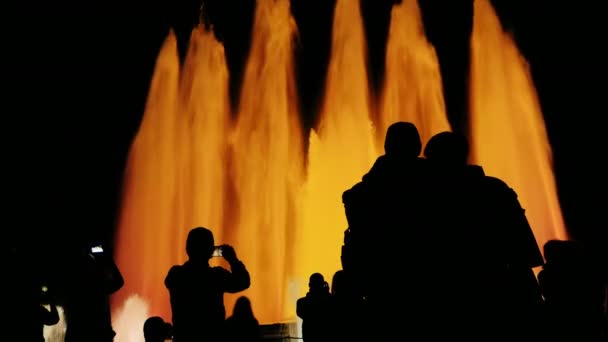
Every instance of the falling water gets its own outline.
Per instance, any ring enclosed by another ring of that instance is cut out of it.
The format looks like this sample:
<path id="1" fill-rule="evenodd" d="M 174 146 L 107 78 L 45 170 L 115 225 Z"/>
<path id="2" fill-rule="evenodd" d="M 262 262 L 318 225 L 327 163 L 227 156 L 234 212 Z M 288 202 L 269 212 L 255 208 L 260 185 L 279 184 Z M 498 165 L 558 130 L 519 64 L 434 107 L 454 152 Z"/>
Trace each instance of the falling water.
<path id="1" fill-rule="evenodd" d="M 225 167 L 227 151 L 227 134 L 230 122 L 228 79 L 229 77 L 223 47 L 215 38 L 213 34 L 200 27 L 193 31 L 183 70 L 180 86 L 180 111 L 177 115 L 178 119 L 178 160 L 176 166 L 180 174 L 178 180 L 179 188 L 176 208 L 180 221 L 174 221 L 174 229 L 181 234 L 176 235 L 176 246 L 183 246 L 190 227 L 205 226 L 213 231 L 216 242 L 223 243 L 225 200 L 225 186 L 227 175 Z M 185 262 L 184 248 L 177 248 L 178 263 Z"/>
<path id="2" fill-rule="evenodd" d="M 370 98 L 365 58 L 366 52 L 359 2 L 352 0 L 336 0 L 331 52 L 319 122 L 314 131 L 302 133 L 299 120 L 293 58 L 294 22 L 290 15 L 288 0 L 266 0 L 257 2 L 250 54 L 247 63 L 235 121 L 231 119 L 228 98 L 228 73 L 222 45 L 204 28 L 194 29 L 185 63 L 180 73 L 175 36 L 170 33 L 159 54 L 142 123 L 129 153 L 117 239 L 116 259 L 125 279 L 125 285 L 113 299 L 114 326 L 117 331 L 117 341 L 142 341 L 141 330 L 145 316 L 158 315 L 170 321 L 169 297 L 163 281 L 170 266 L 186 261 L 184 248 L 187 231 L 196 226 L 211 227 L 218 243 L 231 243 L 252 274 L 252 286 L 246 293 L 261 324 L 295 319 L 294 300 L 305 293 L 308 275 L 319 271 L 329 278 L 341 267 L 339 255 L 346 223 L 341 198 L 342 192 L 361 179 L 380 152 L 376 146 L 390 124 L 398 120 L 412 121 L 419 127 L 424 140 L 436 132 L 448 130 L 437 57 L 425 37 L 416 0 L 406 0 L 393 8 L 386 60 L 386 75 L 380 100 Z M 520 195 L 539 242 L 565 235 L 550 165 L 550 150 L 534 89 L 524 63 L 510 37 L 503 32 L 488 1 L 477 0 L 475 26 L 472 42 L 471 115 L 474 160 L 484 166 L 489 174 L 505 179 Z M 374 130 L 370 117 L 371 103 L 379 103 Z M 303 137 L 310 138 L 307 154 L 303 153 Z M 228 313 L 236 297 L 227 296 Z"/>
<path id="3" fill-rule="evenodd" d="M 504 32 L 489 0 L 476 0 L 474 10 L 474 23 L 471 44 L 471 63 L 470 94 L 471 108 L 470 117 L 473 161 L 483 166 L 488 174 L 503 179 L 517 192 L 540 247 L 549 239 L 566 239 L 566 233 L 557 194 L 551 159 L 552 150 L 549 144 L 541 110 L 526 61 L 520 54 L 511 36 Z"/>
<path id="4" fill-rule="evenodd" d="M 340 249 L 343 239 L 343 233 L 347 226 L 341 198 L 343 192 L 361 179 L 362 175 L 369 169 L 378 153 L 375 149 L 372 126 L 369 113 L 370 99 L 365 57 L 366 51 L 362 21 L 358 1 L 338 0 L 335 7 L 332 38 L 332 44 L 324 97 L 318 128 L 310 134 L 307 181 L 305 187 L 303 213 L 303 230 L 298 233 L 297 256 L 298 273 L 307 276 L 314 272 L 321 272 L 328 280 L 340 267 Z"/>
<path id="5" fill-rule="evenodd" d="M 302 136 L 299 118 L 293 63 L 293 43 L 295 24 L 290 14 L 289 0 L 257 1 L 253 31 L 252 46 L 246 68 L 240 101 L 240 108 L 234 134 L 232 171 L 238 204 L 234 241 L 238 254 L 246 264 L 252 276 L 252 286 L 244 294 L 250 296 L 256 308 L 256 315 L 261 322 L 276 322 L 283 319 L 287 284 L 292 267 L 287 257 L 293 248 L 293 233 L 297 229 L 295 211 L 302 174 Z"/>
<path id="6" fill-rule="evenodd" d="M 114 315 L 118 341 L 135 341 L 134 336 L 141 336 L 141 328 L 146 317 L 138 303 L 146 303 L 149 313 L 171 320 L 168 293 L 164 286 L 164 279 L 170 266 L 185 262 L 185 240 L 188 230 L 196 225 L 211 228 L 221 244 L 222 233 L 224 182 L 228 109 L 228 74 L 222 45 L 218 43 L 210 32 L 198 27 L 192 33 L 189 50 L 181 76 L 175 36 L 171 33 L 160 51 L 142 124 L 131 148 L 126 175 L 122 209 L 117 238 L 117 264 L 126 279 L 124 287 L 113 297 Z"/>
<path id="7" fill-rule="evenodd" d="M 164 277 L 168 268 L 177 260 L 172 246 L 177 242 L 172 238 L 175 233 L 173 202 L 175 198 L 177 174 L 174 166 L 176 162 L 176 118 L 179 76 L 179 66 L 175 36 L 170 34 L 161 49 L 150 89 L 145 113 L 139 131 L 131 147 L 125 176 L 122 207 L 116 241 L 116 262 L 126 280 L 123 288 L 113 298 L 114 307 L 121 307 L 128 297 L 138 295 L 146 299 L 151 311 L 161 313 L 168 319 L 169 300 L 164 284 Z M 131 322 L 131 324 L 141 326 L 142 322 Z"/>
<path id="8" fill-rule="evenodd" d="M 385 133 L 389 125 L 397 121 L 408 121 L 413 123 L 418 127 L 423 143 L 427 141 L 434 134 L 451 129 L 447 119 L 443 95 L 441 76 L 437 57 L 433 46 L 427 40 L 417 0 L 406 0 L 393 7 L 392 11 L 386 55 L 386 66 L 385 79 L 377 135 L 379 146 L 382 146 Z"/>

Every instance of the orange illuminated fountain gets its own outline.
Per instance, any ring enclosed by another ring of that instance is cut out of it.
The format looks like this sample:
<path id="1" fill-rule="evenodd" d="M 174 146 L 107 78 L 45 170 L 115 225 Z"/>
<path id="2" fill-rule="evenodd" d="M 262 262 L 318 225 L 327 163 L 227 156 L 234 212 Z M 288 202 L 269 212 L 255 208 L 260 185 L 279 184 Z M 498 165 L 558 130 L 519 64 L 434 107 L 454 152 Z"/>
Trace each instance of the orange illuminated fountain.
<path id="1" fill-rule="evenodd" d="M 325 93 L 318 126 L 310 135 L 307 176 L 303 197 L 303 228 L 297 233 L 296 262 L 298 274 L 305 276 L 303 291 L 307 289 L 307 276 L 315 272 L 321 272 L 328 280 L 340 267 L 340 249 L 343 239 L 343 233 L 347 226 L 341 196 L 344 191 L 360 180 L 363 174 L 370 168 L 378 154 L 374 144 L 372 123 L 370 119 L 370 95 L 365 61 L 366 47 L 359 3 L 351 0 L 337 0 L 334 15 L 331 52 L 325 86 Z"/>
<path id="2" fill-rule="evenodd" d="M 544 123 L 543 117 L 526 61 L 520 54 L 512 37 L 504 32 L 489 0 L 476 0 L 474 10 L 474 23 L 471 43 L 470 120 L 473 161 L 483 166 L 488 174 L 503 179 L 517 192 L 540 247 L 549 239 L 566 239 L 566 232 L 557 195 L 552 166 L 551 151 Z"/>
<path id="3" fill-rule="evenodd" d="M 227 173 L 225 169 L 228 149 L 228 135 L 230 120 L 228 81 L 229 77 L 223 47 L 215 38 L 213 34 L 200 27 L 193 31 L 182 73 L 179 94 L 179 112 L 175 114 L 178 121 L 177 132 L 178 146 L 176 163 L 173 167 L 179 172 L 177 181 L 178 189 L 175 205 L 176 215 L 174 221 L 175 243 L 184 246 L 189 227 L 204 226 L 212 230 L 218 243 L 223 243 L 223 233 L 225 205 L 225 185 L 227 181 Z M 178 262 L 182 263 L 186 260 L 183 248 L 175 251 Z"/>
<path id="4" fill-rule="evenodd" d="M 331 51 L 319 121 L 314 130 L 305 131 L 301 128 L 293 59 L 295 26 L 287 0 L 257 1 L 250 53 L 246 65 L 238 106 L 231 115 L 228 97 L 228 75 L 223 46 L 202 26 L 193 31 L 185 63 L 180 67 L 174 34 L 168 36 L 159 54 L 142 123 L 132 144 L 125 176 L 122 207 L 116 240 L 116 259 L 126 284 L 113 298 L 113 319 L 118 341 L 143 341 L 141 328 L 146 317 L 158 315 L 170 322 L 171 314 L 164 277 L 171 266 L 185 262 L 185 239 L 190 228 L 203 225 L 213 230 L 217 243 L 231 243 L 252 274 L 252 287 L 243 293 L 251 299 L 255 314 L 262 324 L 295 320 L 294 300 L 306 293 L 309 274 L 320 271 L 328 280 L 341 267 L 339 256 L 346 224 L 340 194 L 359 180 L 382 151 L 378 147 L 388 126 L 396 120 L 414 121 L 425 141 L 434 133 L 450 129 L 445 112 L 438 61 L 433 48 L 425 38 L 417 2 L 407 0 L 394 7 L 387 48 L 385 81 L 379 99 L 371 98 L 366 67 L 366 49 L 359 3 L 353 0 L 336 0 Z M 518 192 L 539 241 L 565 236 L 550 163 L 550 151 L 536 95 L 524 63 L 511 39 L 502 31 L 489 2 L 478 0 L 476 4 L 475 27 L 472 41 L 471 118 L 474 161 L 483 165 L 489 174 L 505 179 Z M 226 309 L 230 313 L 236 296 L 226 296 Z M 371 108 L 378 108 L 372 122 Z M 311 139 L 305 151 L 304 139 Z"/>
<path id="5" fill-rule="evenodd" d="M 145 113 L 138 133 L 131 147 L 126 173 L 122 207 L 116 244 L 116 261 L 126 280 L 124 286 L 113 298 L 115 328 L 118 333 L 117 340 L 131 341 L 142 333 L 139 329 L 149 312 L 162 316 L 167 320 L 171 319 L 168 293 L 164 285 L 164 278 L 169 268 L 186 260 L 185 241 L 189 229 L 195 226 L 206 226 L 213 230 L 218 242 L 222 242 L 222 230 L 224 214 L 224 194 L 226 146 L 229 113 L 228 100 L 228 75 L 223 48 L 210 33 L 198 27 L 192 34 L 188 55 L 181 74 L 175 36 L 171 33 L 161 48 L 151 86 Z"/>
<path id="6" fill-rule="evenodd" d="M 160 51 L 151 85 L 145 112 L 139 131 L 131 147 L 125 176 L 121 214 L 116 240 L 116 261 L 123 275 L 127 279 L 123 288 L 113 299 L 113 303 L 127 304 L 126 299 L 132 296 L 140 296 L 152 312 L 166 312 L 169 308 L 167 292 L 164 288 L 164 270 L 178 260 L 173 248 L 168 247 L 174 244 L 176 232 L 174 223 L 175 217 L 173 201 L 177 191 L 177 172 L 175 168 L 177 153 L 177 139 L 176 135 L 179 79 L 179 65 L 175 35 L 170 34 Z M 128 325 L 146 317 L 124 317 L 115 329 L 120 330 L 120 325 Z M 132 309 L 125 306 L 124 310 Z"/>
<path id="7" fill-rule="evenodd" d="M 447 119 L 442 87 L 441 75 L 437 58 L 434 48 L 427 40 L 417 0 L 409 0 L 393 6 L 385 62 L 386 67 L 385 78 L 377 135 L 379 146 L 382 146 L 386 129 L 396 121 L 410 121 L 418 127 L 423 143 L 429 140 L 431 136 L 439 132 L 451 130 Z"/>
<path id="8" fill-rule="evenodd" d="M 247 266 L 251 274 L 252 282 L 250 289 L 243 293 L 251 298 L 257 318 L 263 322 L 276 322 L 283 319 L 283 305 L 288 303 L 286 290 L 292 268 L 290 254 L 293 250 L 295 232 L 297 228 L 296 204 L 303 174 L 302 135 L 297 102 L 293 60 L 293 48 L 295 24 L 290 14 L 289 0 L 257 1 L 251 49 L 245 72 L 234 135 L 232 142 L 233 158 L 231 163 L 237 206 L 232 208 L 231 214 L 236 216 L 234 226 L 228 227 L 232 235 L 230 240 L 236 247 L 237 254 Z"/>

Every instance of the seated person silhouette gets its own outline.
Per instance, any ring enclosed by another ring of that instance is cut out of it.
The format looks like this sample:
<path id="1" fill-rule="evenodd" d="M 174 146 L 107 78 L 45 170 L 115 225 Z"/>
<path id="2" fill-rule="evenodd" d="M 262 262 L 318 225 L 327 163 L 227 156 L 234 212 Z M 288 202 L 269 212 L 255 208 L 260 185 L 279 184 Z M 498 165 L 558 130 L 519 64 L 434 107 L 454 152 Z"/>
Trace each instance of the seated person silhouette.
<path id="1" fill-rule="evenodd" d="M 244 296 L 240 296 L 237 300 L 234 306 L 233 313 L 226 321 L 226 335 L 225 342 L 253 342 L 261 340 L 261 335 L 259 324 L 253 313 L 250 300 Z"/>
<path id="2" fill-rule="evenodd" d="M 143 330 L 144 334 L 145 342 L 162 342 L 172 339 L 172 327 L 170 323 L 166 322 L 159 316 L 155 316 L 147 319 L 144 324 Z"/>
<path id="3" fill-rule="evenodd" d="M 329 287 L 322 274 L 318 273 L 313 273 L 309 279 L 309 290 L 305 297 L 298 299 L 296 303 L 296 313 L 302 320 L 302 335 L 304 342 L 327 341 L 331 340 L 333 321 L 332 299 Z"/>
<path id="4" fill-rule="evenodd" d="M 209 261 L 215 251 L 213 234 L 208 228 L 199 227 L 191 230 L 188 235 L 186 243 L 186 252 L 189 259 L 182 265 L 176 265 L 171 268 L 166 276 L 165 283 L 170 295 L 174 336 L 174 340 L 179 342 L 200 341 L 217 341 L 223 337 L 223 328 L 226 314 L 223 298 L 225 293 L 236 293 L 247 289 L 250 285 L 250 276 L 245 266 L 237 257 L 233 248 L 228 245 L 221 246 L 223 258 L 230 264 L 231 272 L 220 266 L 210 267 Z"/>

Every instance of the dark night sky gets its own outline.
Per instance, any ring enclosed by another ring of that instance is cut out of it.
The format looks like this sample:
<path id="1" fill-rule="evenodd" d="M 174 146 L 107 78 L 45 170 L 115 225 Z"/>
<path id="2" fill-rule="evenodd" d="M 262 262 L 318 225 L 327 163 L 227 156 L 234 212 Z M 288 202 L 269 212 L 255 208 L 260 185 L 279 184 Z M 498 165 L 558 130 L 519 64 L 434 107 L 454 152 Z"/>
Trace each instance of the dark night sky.
<path id="1" fill-rule="evenodd" d="M 133 1 L 128 5 L 114 1 L 79 4 L 57 2 L 34 6 L 21 2 L 15 16 L 17 24 L 5 23 L 3 78 L 5 85 L 3 149 L 5 153 L 5 197 L 9 207 L 5 230 L 6 234 L 22 233 L 49 247 L 78 235 L 110 240 L 116 219 L 122 174 L 129 145 L 139 124 L 157 52 L 171 25 L 180 36 L 186 36 L 196 15 L 196 1 L 167 1 L 163 2 Z M 605 218 L 606 170 L 602 160 L 606 155 L 602 135 L 604 131 L 606 66 L 598 1 L 578 2 L 503 0 L 494 1 L 505 26 L 514 32 L 521 49 L 530 61 L 546 119 L 554 154 L 560 199 L 567 224 L 572 234 L 599 250 L 608 249 Z M 465 112 L 468 35 L 471 22 L 472 2 L 468 0 L 421 0 L 427 33 L 439 53 L 450 120 L 457 129 L 465 127 L 461 113 Z M 299 27 L 301 42 L 307 47 L 297 51 L 300 90 L 306 122 L 314 123 L 314 105 L 319 99 L 330 40 L 333 4 L 331 0 L 292 0 L 292 8 Z M 207 0 L 207 12 L 225 46 L 231 71 L 238 74 L 246 55 L 254 1 L 240 0 Z M 382 74 L 383 47 L 390 10 L 390 0 L 363 0 L 373 82 L 379 84 Z M 235 94 L 238 90 L 238 78 L 236 74 L 232 86 Z"/>

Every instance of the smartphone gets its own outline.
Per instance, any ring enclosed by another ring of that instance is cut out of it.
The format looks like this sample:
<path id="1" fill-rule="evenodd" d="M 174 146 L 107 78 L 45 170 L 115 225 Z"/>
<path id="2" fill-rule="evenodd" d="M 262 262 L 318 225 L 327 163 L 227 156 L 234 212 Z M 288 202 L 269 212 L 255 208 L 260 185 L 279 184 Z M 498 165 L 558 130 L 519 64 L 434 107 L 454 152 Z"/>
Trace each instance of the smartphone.
<path id="1" fill-rule="evenodd" d="M 98 245 L 100 246 L 95 246 L 91 248 L 91 253 L 102 253 L 103 251 L 103 250 L 102 246 Z"/>
<path id="2" fill-rule="evenodd" d="M 223 255 L 222 251 L 222 247 L 221 246 L 217 246 L 215 247 L 213 252 L 212 257 L 222 257 Z"/>

